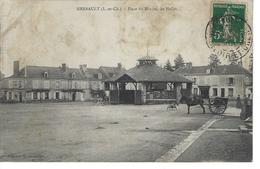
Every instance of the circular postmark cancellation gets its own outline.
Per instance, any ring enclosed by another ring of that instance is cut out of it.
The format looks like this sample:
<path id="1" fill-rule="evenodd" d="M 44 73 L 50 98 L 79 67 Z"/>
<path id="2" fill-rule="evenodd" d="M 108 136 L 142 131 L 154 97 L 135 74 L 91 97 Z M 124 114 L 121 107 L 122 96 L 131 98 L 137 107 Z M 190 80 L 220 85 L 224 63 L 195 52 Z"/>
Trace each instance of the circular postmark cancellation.
<path id="1" fill-rule="evenodd" d="M 211 49 L 213 53 L 230 61 L 236 61 L 246 56 L 249 52 L 252 46 L 253 40 L 252 30 L 249 24 L 245 21 L 244 16 L 244 6 L 239 4 L 240 5 L 231 4 L 233 5 L 221 4 L 213 4 L 213 16 L 206 26 L 205 33 L 205 38 L 207 46 Z"/>

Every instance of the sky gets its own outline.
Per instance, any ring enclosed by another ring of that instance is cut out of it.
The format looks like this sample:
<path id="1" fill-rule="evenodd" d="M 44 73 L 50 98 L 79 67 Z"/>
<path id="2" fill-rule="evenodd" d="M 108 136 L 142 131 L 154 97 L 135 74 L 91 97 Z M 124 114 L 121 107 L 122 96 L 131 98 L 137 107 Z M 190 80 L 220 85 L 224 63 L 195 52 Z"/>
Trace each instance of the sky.
<path id="1" fill-rule="evenodd" d="M 8 76 L 12 74 L 12 64 L 14 60 L 19 60 L 22 68 L 27 65 L 52 66 L 59 66 L 64 62 L 70 67 L 79 67 L 80 64 L 87 64 L 87 66 L 93 68 L 101 66 L 116 66 L 119 61 L 124 67 L 128 69 L 136 65 L 136 60 L 141 57 L 148 55 L 156 57 L 159 61 L 158 65 L 163 65 L 168 58 L 172 63 L 177 55 L 181 54 L 186 62 L 191 62 L 195 65 L 204 65 L 208 64 L 208 56 L 213 52 L 206 46 L 205 35 L 205 28 L 211 17 L 212 13 L 212 2 L 208 0 L 130 0 L 126 1 L 112 0 L 35 0 L 4 0 L 0 2 L 1 30 L 1 51 L 0 70 Z M 252 1 L 240 0 L 240 2 L 247 2 L 247 19 L 249 24 L 252 25 Z M 79 7 L 96 7 L 113 8 L 113 11 L 83 10 L 77 10 Z M 146 11 L 133 9 L 142 7 L 159 8 L 170 9 L 168 10 L 150 10 Z M 227 62 L 222 57 L 222 63 Z"/>

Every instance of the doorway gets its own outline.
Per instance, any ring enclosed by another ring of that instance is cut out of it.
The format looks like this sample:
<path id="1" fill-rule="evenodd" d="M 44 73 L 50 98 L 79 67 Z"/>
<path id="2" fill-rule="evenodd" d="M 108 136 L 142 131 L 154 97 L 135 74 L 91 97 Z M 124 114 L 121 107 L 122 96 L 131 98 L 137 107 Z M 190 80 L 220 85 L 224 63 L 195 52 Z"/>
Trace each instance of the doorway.
<path id="1" fill-rule="evenodd" d="M 19 102 L 22 102 L 23 100 L 22 92 L 20 92 L 19 95 Z"/>
<path id="2" fill-rule="evenodd" d="M 201 97 L 204 99 L 210 98 L 209 97 L 209 90 L 210 86 L 199 86 L 200 92 Z"/>
<path id="3" fill-rule="evenodd" d="M 221 88 L 221 97 L 225 97 L 225 88 Z"/>
<path id="4" fill-rule="evenodd" d="M 58 92 L 56 92 L 56 99 L 59 100 L 60 98 L 60 93 Z"/>
<path id="5" fill-rule="evenodd" d="M 119 92 L 119 96 L 120 104 L 134 104 L 135 102 L 135 90 L 120 90 Z"/>
<path id="6" fill-rule="evenodd" d="M 73 92 L 72 95 L 72 101 L 76 101 L 76 92 Z"/>

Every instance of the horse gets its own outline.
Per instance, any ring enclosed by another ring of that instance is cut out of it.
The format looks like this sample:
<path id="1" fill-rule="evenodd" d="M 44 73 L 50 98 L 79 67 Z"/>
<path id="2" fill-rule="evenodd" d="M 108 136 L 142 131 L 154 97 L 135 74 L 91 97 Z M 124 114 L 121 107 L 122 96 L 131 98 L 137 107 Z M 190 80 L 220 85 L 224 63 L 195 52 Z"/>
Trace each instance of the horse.
<path id="1" fill-rule="evenodd" d="M 205 108 L 203 104 L 204 104 L 204 102 L 202 98 L 203 97 L 197 96 L 188 96 L 190 97 L 186 96 L 182 96 L 182 97 L 180 101 L 185 103 L 186 105 L 187 103 L 188 109 L 188 114 L 190 114 L 190 107 L 192 106 L 199 105 L 201 106 L 203 110 L 203 114 L 205 114 Z"/>

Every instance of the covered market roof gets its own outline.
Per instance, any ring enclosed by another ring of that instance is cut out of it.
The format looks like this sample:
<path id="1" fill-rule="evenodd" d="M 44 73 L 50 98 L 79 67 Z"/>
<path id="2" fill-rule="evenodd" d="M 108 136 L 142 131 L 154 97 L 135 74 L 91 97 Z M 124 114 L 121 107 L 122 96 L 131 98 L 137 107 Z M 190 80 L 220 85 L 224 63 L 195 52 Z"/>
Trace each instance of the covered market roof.
<path id="1" fill-rule="evenodd" d="M 126 81 L 135 82 L 178 82 L 191 83 L 193 82 L 187 79 L 183 76 L 167 70 L 161 67 L 156 64 L 157 59 L 153 57 L 147 56 L 140 59 L 138 59 L 139 63 L 138 65 L 126 71 L 121 73 L 118 75 L 106 80 L 108 82 L 112 82 L 123 81 L 128 82 Z M 152 61 L 154 62 L 149 62 Z"/>

